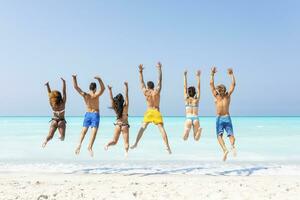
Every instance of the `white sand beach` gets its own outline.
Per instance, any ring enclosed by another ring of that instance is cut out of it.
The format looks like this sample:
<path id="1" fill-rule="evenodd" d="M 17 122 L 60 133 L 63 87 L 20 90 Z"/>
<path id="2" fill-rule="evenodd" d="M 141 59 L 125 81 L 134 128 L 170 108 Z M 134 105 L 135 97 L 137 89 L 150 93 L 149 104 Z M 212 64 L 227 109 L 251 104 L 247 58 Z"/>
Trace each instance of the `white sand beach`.
<path id="1" fill-rule="evenodd" d="M 6 200 L 13 199 L 37 199 L 41 200 L 46 199 L 53 200 L 66 199 L 93 199 L 98 200 L 129 199 L 146 199 L 144 200 L 167 199 L 178 200 L 186 199 L 190 200 L 201 199 L 235 199 L 239 200 L 246 199 L 252 200 L 253 199 L 290 199 L 292 200 L 299 199 L 300 191 L 300 176 L 251 176 L 247 177 L 241 176 L 214 176 L 192 175 L 153 175 L 147 176 L 139 175 L 85 174 L 62 174 L 6 173 L 0 175 L 0 199 Z"/>

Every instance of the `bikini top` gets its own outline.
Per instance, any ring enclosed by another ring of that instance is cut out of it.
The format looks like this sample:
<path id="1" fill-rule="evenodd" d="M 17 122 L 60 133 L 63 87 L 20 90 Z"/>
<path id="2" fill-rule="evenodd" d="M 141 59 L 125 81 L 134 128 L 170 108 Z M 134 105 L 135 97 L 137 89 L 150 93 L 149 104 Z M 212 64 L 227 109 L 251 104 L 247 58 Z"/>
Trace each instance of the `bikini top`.
<path id="1" fill-rule="evenodd" d="M 185 106 L 187 108 L 198 108 L 200 106 L 198 105 L 192 105 L 188 103 L 186 103 Z"/>
<path id="2" fill-rule="evenodd" d="M 61 114 L 66 111 L 64 110 L 66 109 L 59 111 L 53 111 L 53 113 L 54 117 L 59 118 L 61 117 L 59 117 L 60 115 Z"/>

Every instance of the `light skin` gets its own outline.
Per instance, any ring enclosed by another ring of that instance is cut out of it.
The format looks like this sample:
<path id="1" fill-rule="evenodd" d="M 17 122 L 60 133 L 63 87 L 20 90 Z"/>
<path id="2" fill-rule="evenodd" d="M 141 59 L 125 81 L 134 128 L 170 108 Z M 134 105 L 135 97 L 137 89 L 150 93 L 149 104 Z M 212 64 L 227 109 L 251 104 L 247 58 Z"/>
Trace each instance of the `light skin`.
<path id="1" fill-rule="evenodd" d="M 142 64 L 139 65 L 139 73 L 141 88 L 146 99 L 146 101 L 148 109 L 155 109 L 159 111 L 160 109 L 160 96 L 162 85 L 162 66 L 160 62 L 155 66 L 157 67 L 159 76 L 158 77 L 158 82 L 156 87 L 152 89 L 146 87 L 144 80 L 143 73 L 144 68 Z M 167 149 L 168 153 L 171 154 L 171 149 L 169 145 L 167 134 L 165 130 L 164 126 L 161 122 L 161 124 L 156 124 L 156 125 L 161 133 L 162 137 Z M 144 132 L 147 128 L 149 124 L 144 122 L 139 130 L 136 140 L 133 146 L 131 146 L 131 149 L 135 149 L 137 147 L 140 140 L 143 135 Z"/>
<path id="2" fill-rule="evenodd" d="M 105 86 L 101 78 L 97 76 L 95 77 L 94 77 L 98 82 L 100 86 L 100 90 L 91 90 L 87 93 L 82 90 L 78 85 L 77 79 L 77 75 L 73 75 L 73 85 L 75 89 L 83 98 L 86 105 L 86 111 L 88 112 L 92 112 L 99 113 L 99 97 L 103 94 L 105 90 Z M 94 154 L 93 151 L 93 145 L 98 131 L 98 127 L 92 127 L 91 129 L 92 131 L 90 141 L 88 146 L 88 150 L 91 156 L 92 158 Z M 80 153 L 81 146 L 87 132 L 89 128 L 87 127 L 83 127 L 80 135 L 80 139 L 79 144 L 75 151 L 77 155 Z"/>
<path id="3" fill-rule="evenodd" d="M 47 136 L 42 146 L 44 148 L 45 148 L 47 144 L 53 137 L 57 129 L 58 129 L 60 135 L 60 139 L 63 141 L 65 137 L 65 132 L 66 126 L 64 121 L 59 121 L 59 122 L 52 120 L 48 135 Z M 66 82 L 62 77 L 61 79 L 63 83 L 62 94 L 62 103 L 59 105 L 50 105 L 53 111 L 61 111 L 65 109 L 66 99 L 67 101 L 66 88 Z M 52 92 L 49 82 L 46 82 L 45 85 L 47 89 L 48 95 Z M 65 112 L 61 112 L 58 117 L 63 118 L 64 118 Z"/>
<path id="4" fill-rule="evenodd" d="M 196 72 L 197 84 L 197 92 L 195 97 L 189 97 L 188 93 L 187 78 L 187 71 L 184 72 L 184 97 L 186 105 L 197 106 L 199 105 L 200 97 L 200 78 L 201 72 L 200 70 Z M 184 141 L 185 140 L 187 140 L 189 136 L 190 131 L 193 127 L 194 138 L 197 142 L 200 139 L 202 128 L 200 128 L 200 123 L 198 119 L 196 120 L 186 119 L 185 124 L 183 136 Z M 198 107 L 187 107 L 186 110 L 186 116 L 197 116 L 198 118 Z"/>
<path id="5" fill-rule="evenodd" d="M 230 104 L 231 96 L 234 91 L 236 84 L 235 77 L 232 69 L 230 67 L 228 70 L 228 74 L 230 77 L 232 82 L 228 92 L 222 88 L 216 89 L 214 82 L 214 77 L 217 72 L 217 68 L 212 66 L 211 73 L 210 85 L 212 93 L 215 99 L 215 101 L 217 116 L 230 116 L 229 110 Z M 218 141 L 224 153 L 223 160 L 226 161 L 229 152 L 227 149 L 222 135 L 218 137 Z M 230 136 L 229 138 L 232 148 L 234 155 L 236 154 L 235 143 L 235 138 L 234 136 Z"/>
<path id="6" fill-rule="evenodd" d="M 105 150 L 108 150 L 109 147 L 117 144 L 120 136 L 122 132 L 125 148 L 125 155 L 127 156 L 129 148 L 129 127 L 127 126 L 122 126 L 116 125 L 115 127 L 113 139 L 105 146 Z M 125 101 L 123 109 L 123 114 L 121 118 L 119 119 L 117 119 L 116 124 L 120 124 L 124 123 L 128 124 L 128 116 L 129 102 L 128 87 L 128 83 L 126 82 L 124 83 L 125 89 Z M 113 96 L 112 87 L 108 85 L 107 88 L 108 86 L 110 96 L 111 104 L 112 108 L 114 105 Z"/>

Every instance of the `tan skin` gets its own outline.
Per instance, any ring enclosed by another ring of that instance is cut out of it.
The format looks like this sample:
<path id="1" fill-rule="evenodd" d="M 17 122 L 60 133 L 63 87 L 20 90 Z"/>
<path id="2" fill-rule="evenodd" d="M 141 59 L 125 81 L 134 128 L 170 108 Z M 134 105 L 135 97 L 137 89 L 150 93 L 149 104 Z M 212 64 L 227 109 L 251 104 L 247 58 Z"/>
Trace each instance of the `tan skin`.
<path id="1" fill-rule="evenodd" d="M 232 81 L 230 88 L 228 92 L 226 92 L 226 89 L 221 89 L 223 88 L 216 89 L 214 82 L 214 77 L 217 71 L 216 67 L 212 67 L 211 72 L 210 86 L 211 88 L 212 93 L 215 99 L 215 101 L 217 116 L 228 116 L 230 115 L 229 110 L 231 98 L 231 96 L 234 91 L 236 84 L 235 77 L 231 68 L 228 69 L 228 74 L 230 77 Z M 226 147 L 225 143 L 223 139 L 223 136 L 218 136 L 218 141 L 224 153 L 223 160 L 226 161 L 228 153 L 229 153 Z M 234 155 L 236 155 L 235 142 L 235 138 L 234 136 L 230 136 L 229 138 L 232 148 Z"/>
<path id="2" fill-rule="evenodd" d="M 159 74 L 158 82 L 157 87 L 153 89 L 147 88 L 146 87 L 143 76 L 143 72 L 144 68 L 142 64 L 139 65 L 139 70 L 140 82 L 143 93 L 146 99 L 146 101 L 148 109 L 155 109 L 160 110 L 160 96 L 162 85 L 162 66 L 160 62 L 159 61 L 156 67 L 157 67 Z M 157 126 L 162 135 L 163 140 L 166 146 L 168 153 L 170 154 L 172 153 L 169 144 L 167 134 L 164 128 L 164 124 L 157 124 Z M 132 149 L 136 148 L 144 132 L 148 126 L 150 124 L 144 122 L 141 127 L 138 133 L 135 143 L 131 148 Z"/>
<path id="3" fill-rule="evenodd" d="M 189 97 L 188 93 L 187 80 L 187 71 L 184 72 L 184 94 L 185 104 L 188 105 L 195 106 L 199 106 L 200 96 L 200 80 L 201 70 L 197 71 L 196 76 L 198 84 L 197 85 L 197 92 L 195 97 Z M 193 121 L 190 119 L 186 119 L 185 124 L 185 129 L 183 135 L 183 139 L 186 140 L 188 139 L 190 131 L 193 127 L 194 137 L 194 138 L 197 142 L 200 139 L 202 128 L 200 128 L 200 124 L 199 120 L 195 120 Z M 192 108 L 186 108 L 186 116 L 197 116 L 198 118 L 198 108 L 194 107 L 190 107 Z"/>
<path id="4" fill-rule="evenodd" d="M 60 121 L 58 122 L 53 120 L 51 123 L 51 124 L 48 135 L 45 140 L 42 146 L 44 148 L 45 148 L 47 144 L 53 137 L 57 129 L 59 130 L 60 138 L 63 141 L 65 137 L 65 133 L 66 125 L 64 121 Z M 66 82 L 62 77 L 61 79 L 63 83 L 62 96 L 62 98 L 63 102 L 59 105 L 50 105 L 53 111 L 61 111 L 65 109 L 66 99 L 67 101 L 66 88 Z M 46 82 L 45 85 L 47 89 L 48 95 L 52 92 L 50 86 L 49 82 Z M 61 112 L 57 117 L 63 119 L 65 115 L 65 112 Z"/>
<path id="5" fill-rule="evenodd" d="M 129 148 L 129 127 L 127 126 L 121 126 L 121 127 L 117 124 L 121 124 L 122 125 L 124 123 L 128 124 L 128 116 L 129 102 L 128 87 L 128 83 L 126 82 L 124 83 L 125 87 L 125 101 L 123 109 L 123 114 L 121 118 L 119 119 L 117 119 L 115 128 L 114 133 L 113 140 L 108 143 L 105 147 L 105 150 L 108 150 L 108 147 L 118 144 L 117 143 L 121 134 L 122 133 L 124 141 L 126 154 L 125 155 L 127 156 Z M 113 108 L 114 104 L 113 97 L 112 87 L 108 85 L 107 88 L 108 86 L 110 97 L 111 103 Z"/>
<path id="6" fill-rule="evenodd" d="M 85 102 L 86 106 L 86 111 L 89 112 L 94 112 L 99 113 L 99 97 L 103 94 L 105 90 L 105 86 L 101 78 L 97 76 L 95 78 L 98 82 L 100 86 L 100 90 L 89 91 L 89 93 L 82 91 L 77 82 L 77 75 L 73 75 L 73 84 L 75 89 L 83 98 Z M 91 157 L 93 157 L 93 145 L 97 135 L 98 129 L 97 127 L 92 127 L 92 132 L 90 140 L 88 147 L 88 151 L 90 152 Z M 75 153 L 78 155 L 80 152 L 81 146 L 86 134 L 88 130 L 88 127 L 83 127 L 81 132 L 80 141 L 78 146 L 76 149 Z"/>

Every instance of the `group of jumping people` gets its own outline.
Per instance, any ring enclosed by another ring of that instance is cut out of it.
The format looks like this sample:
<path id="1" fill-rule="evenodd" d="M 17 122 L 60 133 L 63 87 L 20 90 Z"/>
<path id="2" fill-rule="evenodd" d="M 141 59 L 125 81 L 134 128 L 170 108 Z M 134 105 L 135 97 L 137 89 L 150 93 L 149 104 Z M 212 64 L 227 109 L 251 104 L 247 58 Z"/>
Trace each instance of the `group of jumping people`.
<path id="1" fill-rule="evenodd" d="M 221 84 L 215 87 L 214 81 L 214 77 L 217 71 L 216 67 L 212 67 L 211 72 L 210 85 L 212 93 L 215 99 L 216 110 L 217 114 L 216 125 L 216 132 L 218 140 L 223 152 L 223 161 L 226 161 L 229 151 L 226 146 L 223 137 L 224 131 L 226 131 L 231 144 L 231 150 L 234 156 L 236 156 L 235 140 L 232 123 L 229 110 L 231 95 L 235 88 L 236 83 L 232 68 L 228 69 L 228 73 L 232 80 L 231 86 L 228 91 L 225 86 Z M 146 99 L 147 109 L 141 126 L 137 135 L 136 141 L 130 148 L 135 149 L 148 126 L 151 123 L 155 124 L 161 133 L 168 153 L 172 153 L 168 140 L 167 134 L 165 130 L 162 116 L 160 112 L 160 95 L 162 87 L 162 64 L 158 62 L 157 67 L 159 76 L 157 86 L 152 81 L 148 81 L 146 86 L 143 75 L 144 68 L 142 64 L 139 65 L 139 73 L 141 88 Z M 86 105 L 86 111 L 83 123 L 83 126 L 80 137 L 80 141 L 75 151 L 77 155 L 80 153 L 82 143 L 90 127 L 92 131 L 88 148 L 90 155 L 93 156 L 93 146 L 97 133 L 100 121 L 99 98 L 105 91 L 105 86 L 101 78 L 97 76 L 95 78 L 98 82 L 100 86 L 98 90 L 95 82 L 90 83 L 89 92 L 84 92 L 79 86 L 77 80 L 77 75 L 73 75 L 73 85 L 75 89 L 83 98 Z M 125 147 L 125 153 L 127 157 L 129 149 L 129 130 L 130 127 L 128 119 L 129 102 L 128 83 L 125 81 L 125 95 L 119 94 L 114 97 L 112 87 L 108 85 L 109 94 L 111 103 L 111 108 L 116 112 L 116 119 L 113 139 L 105 145 L 105 151 L 111 146 L 116 145 L 121 134 L 123 135 Z M 198 114 L 200 97 L 200 82 L 201 70 L 196 72 L 197 83 L 197 87 L 191 86 L 187 87 L 187 71 L 184 72 L 184 97 L 186 109 L 186 117 L 183 138 L 186 141 L 192 128 L 196 142 L 200 139 L 202 130 L 200 123 Z M 65 114 L 65 108 L 67 99 L 66 90 L 66 82 L 62 77 L 63 86 L 62 93 L 56 90 L 51 89 L 48 81 L 45 85 L 47 88 L 50 105 L 53 112 L 49 133 L 44 142 L 42 147 L 46 147 L 47 143 L 52 139 L 57 129 L 58 129 L 61 141 L 65 138 L 66 125 Z"/>

